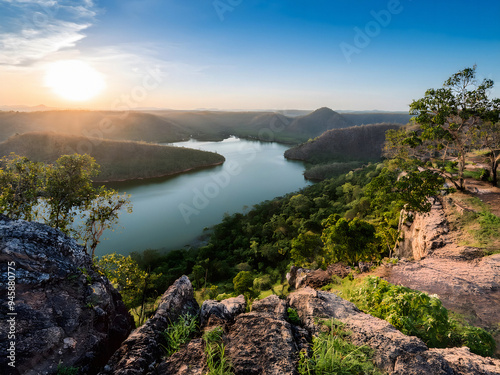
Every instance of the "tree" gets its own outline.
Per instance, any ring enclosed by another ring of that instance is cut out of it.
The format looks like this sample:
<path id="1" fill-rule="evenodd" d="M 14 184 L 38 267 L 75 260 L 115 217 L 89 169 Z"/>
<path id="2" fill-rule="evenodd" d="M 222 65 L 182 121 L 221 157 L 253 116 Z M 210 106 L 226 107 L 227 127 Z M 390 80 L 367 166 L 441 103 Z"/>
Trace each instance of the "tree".
<path id="1" fill-rule="evenodd" d="M 103 186 L 95 188 L 91 179 L 99 173 L 99 166 L 91 156 L 78 154 L 61 156 L 53 165 L 49 165 L 33 162 L 24 157 L 13 154 L 0 160 L 0 212 L 13 219 L 36 220 L 41 221 L 81 240 L 93 258 L 95 249 L 104 230 L 112 228 L 118 221 L 118 214 L 123 208 L 131 213 L 131 204 L 129 198 Z M 71 227 L 78 215 L 82 218 L 83 224 L 78 228 Z"/>
<path id="2" fill-rule="evenodd" d="M 494 121 L 488 121 L 483 124 L 477 132 L 477 136 L 479 145 L 483 147 L 489 151 L 489 152 L 486 158 L 490 166 L 490 172 L 492 180 L 492 185 L 497 187 L 497 170 L 500 163 L 500 122 L 492 120 Z"/>
<path id="3" fill-rule="evenodd" d="M 37 215 L 37 205 L 43 187 L 44 177 L 44 166 L 40 163 L 33 162 L 24 157 L 13 154 L 9 155 L 11 156 L 0 159 L 0 212 L 11 218 L 32 221 Z"/>
<path id="4" fill-rule="evenodd" d="M 299 234 L 298 236 L 291 241 L 291 250 L 290 252 L 291 258 L 296 266 L 303 266 L 308 267 L 312 265 L 312 263 L 316 262 L 318 266 L 323 266 L 327 265 L 327 261 L 325 257 L 321 240 L 321 236 L 309 231 L 308 232 Z"/>
<path id="5" fill-rule="evenodd" d="M 363 220 L 356 218 L 349 220 L 342 218 L 338 215 L 332 215 L 324 221 L 324 228 L 321 238 L 332 262 L 345 262 L 352 265 L 356 265 L 359 261 L 366 260 L 372 260 L 379 257 L 380 253 L 377 248 L 377 243 L 375 227 L 371 224 Z"/>
<path id="6" fill-rule="evenodd" d="M 50 211 L 47 223 L 55 228 L 59 229 L 65 233 L 70 234 L 69 226 L 73 221 L 79 210 L 85 210 L 89 208 L 91 203 L 97 196 L 96 191 L 92 183 L 92 177 L 98 176 L 99 167 L 93 158 L 88 155 L 73 154 L 61 156 L 47 171 L 47 181 L 45 190 L 46 198 Z"/>
<path id="7" fill-rule="evenodd" d="M 241 271 L 234 277 L 233 281 L 234 289 L 237 294 L 242 294 L 246 295 L 252 292 L 253 285 L 253 281 L 254 279 L 251 272 L 249 271 Z"/>
<path id="8" fill-rule="evenodd" d="M 120 293 L 125 306 L 129 309 L 140 307 L 138 318 L 139 325 L 143 323 L 146 317 L 146 304 L 148 301 L 148 291 L 155 286 L 156 281 L 161 277 L 161 274 L 151 274 L 141 269 L 137 263 L 129 256 L 120 255 L 113 253 L 102 257 L 95 263 L 99 271 L 106 276 L 113 285 Z M 157 293 L 152 293 L 153 298 L 156 298 Z"/>
<path id="9" fill-rule="evenodd" d="M 105 230 L 111 228 L 118 223 L 119 212 L 124 208 L 129 213 L 133 212 L 129 198 L 125 195 L 119 195 L 117 191 L 101 187 L 97 189 L 95 197 L 90 203 L 82 215 L 84 219 L 84 223 L 78 231 L 78 238 L 83 240 L 84 246 L 90 251 L 92 259 L 94 257 L 95 249 L 100 242 L 100 238 Z"/>
<path id="10" fill-rule="evenodd" d="M 413 101 L 410 106 L 410 114 L 415 115 L 414 120 L 419 126 L 419 131 L 410 133 L 402 143 L 414 148 L 419 147 L 427 153 L 431 161 L 436 158 L 442 161 L 439 166 L 441 173 L 445 169 L 447 161 L 454 160 L 458 168 L 456 177 L 450 179 L 458 190 L 464 190 L 464 173 L 466 162 L 466 155 L 473 145 L 474 132 L 481 127 L 484 121 L 490 119 L 493 112 L 498 109 L 498 100 L 490 100 L 487 93 L 494 85 L 493 80 L 485 79 L 478 85 L 476 81 L 476 66 L 470 68 L 466 68 L 456 73 L 444 82 L 443 88 L 427 90 L 423 98 Z"/>

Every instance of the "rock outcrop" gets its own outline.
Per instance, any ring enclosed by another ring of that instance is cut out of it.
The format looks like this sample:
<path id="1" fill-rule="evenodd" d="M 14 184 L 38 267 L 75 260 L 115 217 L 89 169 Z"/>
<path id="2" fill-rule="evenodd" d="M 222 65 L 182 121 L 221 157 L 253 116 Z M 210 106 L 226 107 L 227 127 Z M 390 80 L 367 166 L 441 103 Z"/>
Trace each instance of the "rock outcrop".
<path id="1" fill-rule="evenodd" d="M 445 241 L 443 235 L 449 232 L 447 221 L 441 202 L 436 198 L 432 198 L 432 207 L 429 213 L 421 213 L 403 212 L 401 216 L 405 218 L 401 221 L 399 227 L 403 239 L 398 245 L 396 251 L 396 255 L 400 258 L 419 260 L 431 254 L 434 250 L 445 246 Z"/>
<path id="2" fill-rule="evenodd" d="M 335 276 L 343 278 L 353 271 L 350 267 L 340 263 L 336 263 L 328 266 L 326 270 L 319 269 L 313 270 L 301 268 L 294 266 L 291 267 L 290 271 L 286 276 L 289 286 L 293 289 L 298 289 L 307 286 L 318 289 L 328 284 L 332 283 L 332 277 Z M 370 268 L 368 263 L 360 262 L 360 266 L 359 268 L 361 272 L 366 272 Z"/>
<path id="3" fill-rule="evenodd" d="M 374 349 L 374 363 L 390 375 L 417 374 L 482 375 L 500 375 L 500 360 L 483 358 L 471 353 L 468 348 L 430 349 L 418 338 L 406 336 L 385 321 L 363 313 L 352 304 L 332 293 L 319 291 L 306 287 L 291 293 L 285 301 L 274 295 L 253 303 L 251 312 L 245 313 L 237 298 L 220 302 L 212 301 L 204 303 L 203 322 L 199 333 L 213 327 L 213 323 L 222 326 L 224 333 L 223 340 L 226 358 L 230 361 L 234 375 L 296 375 L 299 353 L 309 349 L 312 336 L 318 334 L 321 329 L 317 323 L 319 319 L 335 319 L 341 321 L 352 334 L 348 337 L 355 345 L 367 345 Z M 106 374 L 141 374 L 200 375 L 207 373 L 205 345 L 201 337 L 197 336 L 169 358 L 152 357 L 137 346 L 128 340 L 113 357 L 112 362 L 121 366 L 109 365 Z M 163 298 L 164 302 L 169 300 L 168 295 L 182 295 L 189 299 L 189 294 L 177 290 L 189 290 L 185 276 L 182 283 L 176 282 Z M 301 319 L 300 325 L 293 324 L 288 317 L 287 308 L 293 308 Z M 132 336 L 138 337 L 140 331 L 145 341 L 149 337 L 158 344 L 158 338 L 151 335 L 150 331 L 138 329 Z M 169 311 L 170 316 L 177 316 L 183 312 L 171 310 L 180 304 L 174 303 L 170 308 L 160 305 L 160 311 Z M 191 305 L 190 312 L 197 307 Z M 230 310 L 227 306 L 237 307 Z M 139 353 L 144 360 L 139 360 Z M 156 314 L 153 321 L 158 319 Z"/>
<path id="4" fill-rule="evenodd" d="M 120 295 L 112 286 L 107 279 L 94 271 L 91 260 L 82 247 L 59 231 L 42 224 L 11 220 L 0 215 L 0 243 L 1 289 L 6 291 L 9 272 L 15 270 L 15 299 L 14 316 L 10 315 L 3 308 L 0 314 L 1 326 L 0 352 L 6 353 L 8 343 L 15 341 L 15 368 L 6 363 L 7 357 L 3 354 L 0 358 L 0 366 L 3 374 L 55 374 L 59 364 L 68 367 L 78 367 L 81 373 L 97 373 L 133 328 L 133 321 L 122 302 Z M 7 333 L 13 333 L 11 326 L 15 328 L 15 340 L 7 340 Z M 7 326 L 7 319 L 15 317 L 15 324 Z"/>
<path id="5" fill-rule="evenodd" d="M 163 353 L 161 347 L 162 337 L 162 333 L 171 323 L 176 321 L 182 315 L 190 314 L 193 315 L 198 315 L 199 311 L 199 307 L 194 297 L 193 289 L 191 283 L 187 277 L 183 276 L 174 283 L 164 294 L 155 315 L 142 326 L 133 332 L 130 336 L 114 354 L 104 369 L 101 374 L 125 375 L 140 375 L 150 373 L 155 369 L 161 359 Z"/>

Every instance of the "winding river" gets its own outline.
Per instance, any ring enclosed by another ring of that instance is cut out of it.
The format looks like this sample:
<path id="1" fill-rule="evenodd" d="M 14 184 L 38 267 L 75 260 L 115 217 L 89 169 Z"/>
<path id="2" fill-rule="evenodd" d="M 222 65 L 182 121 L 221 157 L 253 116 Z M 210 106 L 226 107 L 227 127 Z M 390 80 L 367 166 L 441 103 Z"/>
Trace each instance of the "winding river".
<path id="1" fill-rule="evenodd" d="M 232 137 L 220 142 L 200 142 L 192 140 L 173 144 L 177 146 L 217 152 L 225 157 L 226 161 L 223 165 L 164 178 L 108 183 L 107 186 L 130 194 L 133 207 L 133 214 L 121 213 L 120 226 L 114 231 L 108 231 L 103 234 L 104 239 L 95 251 L 98 256 L 115 252 L 126 255 L 133 251 L 141 251 L 147 249 L 171 250 L 199 244 L 205 229 L 219 223 L 223 218 L 225 213 L 247 212 L 252 205 L 298 190 L 310 184 L 303 176 L 304 166 L 302 162 L 288 161 L 282 155 L 288 147 L 280 144 L 245 140 Z"/>

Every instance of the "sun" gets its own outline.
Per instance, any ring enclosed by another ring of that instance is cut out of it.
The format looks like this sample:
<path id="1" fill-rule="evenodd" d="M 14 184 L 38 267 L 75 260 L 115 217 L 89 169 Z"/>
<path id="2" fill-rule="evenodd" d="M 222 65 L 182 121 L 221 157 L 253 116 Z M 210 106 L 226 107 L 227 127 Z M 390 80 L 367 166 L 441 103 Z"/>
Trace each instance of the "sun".
<path id="1" fill-rule="evenodd" d="M 103 75 L 88 64 L 78 60 L 66 60 L 52 63 L 47 67 L 45 74 L 45 84 L 50 88 L 58 95 L 67 100 L 74 101 L 83 101 L 91 99 L 100 93 L 106 87 Z"/>

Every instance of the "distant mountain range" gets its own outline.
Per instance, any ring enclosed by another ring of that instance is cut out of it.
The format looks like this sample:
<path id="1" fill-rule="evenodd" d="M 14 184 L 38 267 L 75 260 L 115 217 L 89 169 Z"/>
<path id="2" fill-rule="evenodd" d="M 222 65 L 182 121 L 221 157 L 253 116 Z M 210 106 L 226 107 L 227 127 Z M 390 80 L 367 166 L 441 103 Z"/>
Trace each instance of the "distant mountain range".
<path id="1" fill-rule="evenodd" d="M 5 106 L 7 105 L 0 106 L 0 111 L 10 111 L 27 112 L 46 111 L 51 110 L 55 110 L 58 108 L 48 107 L 44 105 L 42 103 L 41 105 L 33 106 L 17 105 L 9 106 Z"/>
<path id="2" fill-rule="evenodd" d="M 119 112 L 115 111 L 67 110 L 51 110 L 43 106 L 37 106 L 38 111 L 8 112 L 0 112 L 0 142 L 6 140 L 12 135 L 35 131 L 50 131 L 81 136 L 101 137 L 106 139 L 157 142 L 174 142 L 194 138 L 201 140 L 222 140 L 230 135 L 266 141 L 275 141 L 292 144 L 298 144 L 318 136 L 328 130 L 380 122 L 406 124 L 411 116 L 398 113 L 347 113 L 341 114 L 328 108 L 321 108 L 305 115 L 296 115 L 292 116 L 275 112 L 234 112 L 212 111 L 183 111 L 161 110 Z"/>

